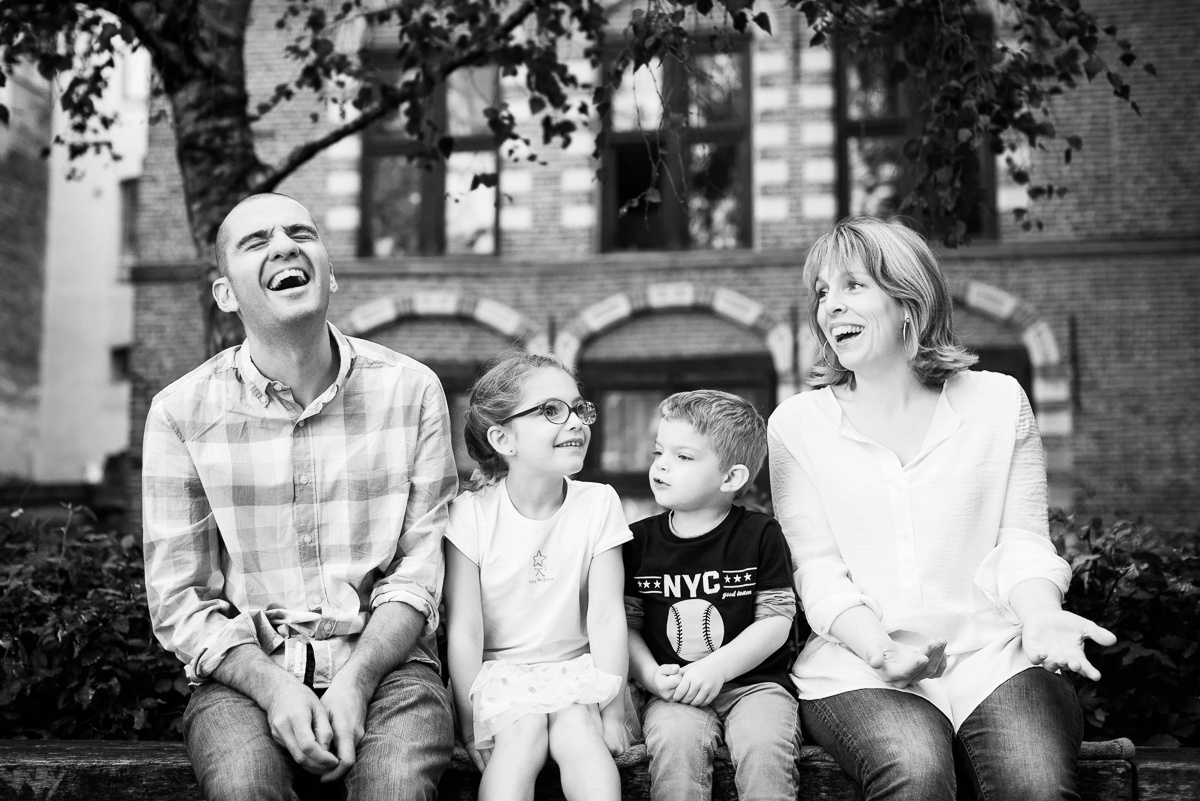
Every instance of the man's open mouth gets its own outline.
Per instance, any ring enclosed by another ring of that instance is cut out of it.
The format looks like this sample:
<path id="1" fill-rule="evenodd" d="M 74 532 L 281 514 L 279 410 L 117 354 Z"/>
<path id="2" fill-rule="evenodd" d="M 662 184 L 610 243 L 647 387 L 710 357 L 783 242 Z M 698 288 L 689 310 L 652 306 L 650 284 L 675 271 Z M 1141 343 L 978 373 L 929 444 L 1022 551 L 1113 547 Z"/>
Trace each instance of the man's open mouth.
<path id="1" fill-rule="evenodd" d="M 310 280 L 307 274 L 298 268 L 290 268 L 280 272 L 273 277 L 268 285 L 268 289 L 272 291 L 278 291 L 301 287 L 306 285 Z"/>

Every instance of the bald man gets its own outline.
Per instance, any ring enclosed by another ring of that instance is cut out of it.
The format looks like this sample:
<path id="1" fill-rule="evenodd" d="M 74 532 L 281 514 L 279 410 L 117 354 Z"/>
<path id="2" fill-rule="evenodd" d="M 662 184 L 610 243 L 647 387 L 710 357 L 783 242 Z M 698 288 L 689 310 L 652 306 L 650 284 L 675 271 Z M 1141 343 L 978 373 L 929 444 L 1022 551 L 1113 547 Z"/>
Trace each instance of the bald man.
<path id="1" fill-rule="evenodd" d="M 309 798 L 432 799 L 453 746 L 451 710 L 434 639 L 444 570 L 441 541 L 448 505 L 457 488 L 446 402 L 437 376 L 416 361 L 370 342 L 346 337 L 327 321 L 328 304 L 338 284 L 314 221 L 305 206 L 281 194 L 261 194 L 238 203 L 220 226 L 215 250 L 220 276 L 212 286 L 218 308 L 240 316 L 247 338 L 173 383 L 155 397 L 147 420 L 143 458 L 144 536 L 148 602 L 156 636 L 182 662 L 193 689 L 184 721 L 188 747 L 205 799 Z"/>

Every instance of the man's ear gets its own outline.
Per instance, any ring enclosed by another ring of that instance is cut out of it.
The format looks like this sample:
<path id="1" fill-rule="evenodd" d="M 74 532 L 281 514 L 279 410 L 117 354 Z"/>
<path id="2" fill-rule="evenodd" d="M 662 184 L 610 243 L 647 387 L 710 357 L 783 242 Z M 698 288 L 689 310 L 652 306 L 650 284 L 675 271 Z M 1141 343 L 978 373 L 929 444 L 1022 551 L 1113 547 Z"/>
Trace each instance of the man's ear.
<path id="1" fill-rule="evenodd" d="M 737 464 L 729 468 L 720 487 L 721 492 L 736 493 L 742 489 L 747 483 L 749 479 L 749 470 L 745 465 Z"/>
<path id="2" fill-rule="evenodd" d="M 222 276 L 214 281 L 212 287 L 212 293 L 218 308 L 227 313 L 237 313 L 240 307 L 227 277 Z"/>
<path id="3" fill-rule="evenodd" d="M 495 451 L 503 456 L 516 456 L 516 446 L 515 439 L 512 435 L 511 431 L 503 426 L 493 425 L 487 430 L 487 439 L 489 443 Z"/>
<path id="4" fill-rule="evenodd" d="M 336 293 L 338 290 L 338 285 L 336 277 L 333 272 L 332 266 L 330 263 L 330 289 L 331 293 Z"/>

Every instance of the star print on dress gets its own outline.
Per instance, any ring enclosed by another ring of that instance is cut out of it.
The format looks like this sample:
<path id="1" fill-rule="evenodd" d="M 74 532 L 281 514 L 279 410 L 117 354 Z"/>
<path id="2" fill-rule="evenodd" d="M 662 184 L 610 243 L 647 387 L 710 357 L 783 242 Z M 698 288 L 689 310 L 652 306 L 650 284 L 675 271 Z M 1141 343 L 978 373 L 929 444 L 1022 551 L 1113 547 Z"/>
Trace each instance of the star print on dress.
<path id="1" fill-rule="evenodd" d="M 532 564 L 534 576 L 529 583 L 540 583 L 554 580 L 547 573 L 546 556 L 539 550 L 532 558 Z"/>

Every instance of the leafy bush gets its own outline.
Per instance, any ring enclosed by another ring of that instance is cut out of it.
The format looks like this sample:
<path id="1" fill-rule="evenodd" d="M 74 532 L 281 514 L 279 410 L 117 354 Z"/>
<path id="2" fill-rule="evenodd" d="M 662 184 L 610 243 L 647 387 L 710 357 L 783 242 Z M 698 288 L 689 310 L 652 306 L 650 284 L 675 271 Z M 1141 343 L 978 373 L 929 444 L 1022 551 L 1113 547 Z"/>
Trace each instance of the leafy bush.
<path id="1" fill-rule="evenodd" d="M 1103 675 L 1099 682 L 1078 681 L 1078 694 L 1084 710 L 1088 740 L 1127 736 L 1139 745 L 1200 747 L 1200 544 L 1195 532 L 1167 533 L 1123 519 L 1106 526 L 1097 518 L 1081 526 L 1071 516 L 1055 513 L 1051 518 L 1052 531 L 1075 574 L 1064 606 L 1116 633 L 1119 642 L 1107 648 L 1089 647 L 1089 658 Z"/>
<path id="2" fill-rule="evenodd" d="M 19 509 L 0 509 L 0 738 L 117 739 L 179 739 L 180 719 L 188 691 L 180 663 L 154 640 L 148 619 L 140 542 L 133 537 L 95 531 L 85 510 L 67 507 L 67 519 L 58 524 L 26 515 Z"/>

